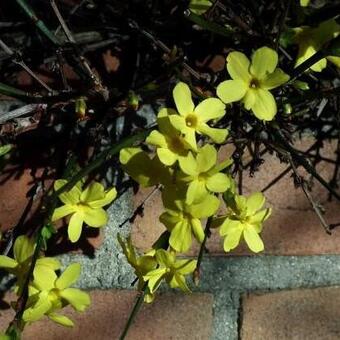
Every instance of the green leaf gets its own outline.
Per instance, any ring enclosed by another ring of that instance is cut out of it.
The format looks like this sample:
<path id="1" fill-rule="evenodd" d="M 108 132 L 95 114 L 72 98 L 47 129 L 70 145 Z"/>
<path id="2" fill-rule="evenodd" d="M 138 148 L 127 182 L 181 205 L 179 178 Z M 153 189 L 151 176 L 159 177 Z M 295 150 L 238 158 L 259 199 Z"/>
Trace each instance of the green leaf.
<path id="1" fill-rule="evenodd" d="M 9 152 L 13 147 L 13 145 L 11 144 L 8 144 L 0 146 L 0 156 L 3 156 Z"/>

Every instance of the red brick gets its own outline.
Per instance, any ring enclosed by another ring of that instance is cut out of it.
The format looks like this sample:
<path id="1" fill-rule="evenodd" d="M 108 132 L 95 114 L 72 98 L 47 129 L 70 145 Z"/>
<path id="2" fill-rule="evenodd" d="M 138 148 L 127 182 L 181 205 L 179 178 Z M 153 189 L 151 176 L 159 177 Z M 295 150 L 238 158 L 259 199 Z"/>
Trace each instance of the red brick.
<path id="1" fill-rule="evenodd" d="M 281 339 L 279 340 L 297 339 L 320 340 L 318 339 L 337 340 L 340 338 L 340 325 L 339 321 L 340 315 L 340 288 L 319 288 L 317 289 L 309 289 L 277 292 L 261 295 L 252 294 L 243 298 L 242 321 L 241 336 L 242 340 L 252 340 L 257 339 L 266 340 Z"/>
<path id="2" fill-rule="evenodd" d="M 185 340 L 189 339 L 196 340 L 206 340 L 210 339 L 212 324 L 212 308 L 213 300 L 212 295 L 198 293 L 188 295 L 170 293 L 157 296 L 153 304 L 143 306 L 130 330 L 126 340 Z M 136 297 L 136 292 L 121 290 L 96 290 L 90 292 L 92 301 L 90 309 L 83 313 L 76 313 L 70 308 L 66 308 L 64 314 L 72 318 L 75 323 L 74 328 L 66 328 L 58 325 L 46 319 L 32 324 L 25 329 L 23 340 L 75 340 L 79 339 L 104 340 L 118 339 L 122 331 Z M 0 329 L 4 329 L 11 318 L 11 313 L 5 310 L 0 319 Z"/>

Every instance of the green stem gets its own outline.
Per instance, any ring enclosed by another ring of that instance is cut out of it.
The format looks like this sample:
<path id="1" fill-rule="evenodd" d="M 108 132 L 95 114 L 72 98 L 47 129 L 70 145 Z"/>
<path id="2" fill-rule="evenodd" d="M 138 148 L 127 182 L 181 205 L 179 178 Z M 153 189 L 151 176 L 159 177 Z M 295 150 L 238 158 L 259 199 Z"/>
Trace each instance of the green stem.
<path id="1" fill-rule="evenodd" d="M 43 21 L 38 18 L 31 6 L 27 4 L 28 3 L 24 0 L 16 0 L 17 4 L 21 7 L 26 14 L 33 22 L 42 33 L 55 45 L 59 46 L 60 44 L 59 40 L 57 39 L 53 33 L 48 28 Z"/>
<path id="2" fill-rule="evenodd" d="M 124 340 L 131 326 L 141 307 L 143 302 L 145 292 L 147 288 L 147 283 L 145 283 L 143 287 L 141 292 L 140 292 L 138 297 L 130 314 L 126 324 L 122 333 L 119 339 L 120 340 Z"/>
<path id="3" fill-rule="evenodd" d="M 210 235 L 210 228 L 212 221 L 212 217 L 209 217 L 206 223 L 205 229 L 204 232 L 204 238 L 202 243 L 200 247 L 200 249 L 197 260 L 197 264 L 195 270 L 193 274 L 193 279 L 196 285 L 198 285 L 199 281 L 200 273 L 200 268 L 204 253 L 205 247 L 207 240 Z"/>
<path id="4" fill-rule="evenodd" d="M 17 98 L 18 97 L 22 98 L 25 97 L 30 97 L 30 95 L 28 93 L 10 86 L 2 83 L 0 83 L 0 93 L 4 95 L 6 95 Z"/>

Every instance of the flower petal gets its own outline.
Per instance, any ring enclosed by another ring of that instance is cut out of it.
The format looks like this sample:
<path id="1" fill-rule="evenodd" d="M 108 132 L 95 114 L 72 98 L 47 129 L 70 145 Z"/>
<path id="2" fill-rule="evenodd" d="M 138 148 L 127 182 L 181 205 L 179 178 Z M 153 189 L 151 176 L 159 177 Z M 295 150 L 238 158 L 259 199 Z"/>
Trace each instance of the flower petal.
<path id="1" fill-rule="evenodd" d="M 33 255 L 33 254 L 35 247 L 34 241 L 27 236 L 26 235 L 22 235 L 18 237 L 17 237 L 14 244 L 13 251 L 14 255 L 14 259 L 19 263 L 23 263 L 24 262 Z"/>
<path id="2" fill-rule="evenodd" d="M 182 82 L 179 82 L 175 87 L 173 91 L 173 95 L 175 103 L 177 110 L 180 114 L 185 116 L 193 112 L 195 107 L 193 101 L 192 102 L 192 97 L 190 89 L 188 85 Z"/>
<path id="3" fill-rule="evenodd" d="M 220 193 L 225 192 L 230 186 L 230 181 L 229 177 L 225 174 L 221 173 L 217 173 L 207 179 L 206 184 L 207 188 L 211 191 L 213 192 Z"/>
<path id="4" fill-rule="evenodd" d="M 163 134 L 162 134 L 157 130 L 153 130 L 146 139 L 146 143 L 159 147 L 165 148 L 167 147 L 167 143 L 165 138 Z"/>
<path id="5" fill-rule="evenodd" d="M 175 273 L 171 279 L 169 283 L 170 287 L 173 288 L 179 288 L 183 291 L 188 293 L 190 290 L 187 285 L 186 282 L 185 277 L 182 275 Z"/>
<path id="6" fill-rule="evenodd" d="M 225 114 L 225 105 L 220 99 L 216 98 L 208 98 L 199 103 L 197 107 L 195 108 L 194 113 L 198 115 L 200 120 L 204 122 L 206 122 L 212 119 L 222 118 Z"/>
<path id="7" fill-rule="evenodd" d="M 73 288 L 69 288 L 62 290 L 60 293 L 61 296 L 71 304 L 73 308 L 79 312 L 83 312 L 89 306 L 91 302 L 89 294 L 79 289 Z"/>
<path id="8" fill-rule="evenodd" d="M 197 180 L 193 180 L 189 185 L 187 191 L 186 199 L 186 203 L 190 205 L 194 202 L 200 202 L 209 193 L 206 189 L 204 181 Z"/>
<path id="9" fill-rule="evenodd" d="M 169 242 L 172 248 L 179 252 L 186 252 L 190 247 L 192 243 L 192 240 L 191 229 L 187 221 L 183 221 L 178 223 L 177 224 L 171 232 Z"/>
<path id="10" fill-rule="evenodd" d="M 266 121 L 270 121 L 273 119 L 277 112 L 276 102 L 274 97 L 273 96 L 269 91 L 260 89 L 256 89 L 256 99 L 254 104 L 251 108 L 254 114 L 258 119 Z"/>
<path id="11" fill-rule="evenodd" d="M 252 56 L 252 60 L 250 68 L 250 72 L 259 80 L 264 78 L 267 74 L 274 72 L 275 69 L 278 63 L 278 55 L 276 51 L 268 47 L 265 46 L 258 49 L 254 52 Z"/>
<path id="12" fill-rule="evenodd" d="M 237 80 L 241 80 L 246 83 L 250 82 L 251 76 L 249 70 L 250 62 L 246 55 L 240 52 L 234 51 L 230 53 L 229 52 L 227 59 L 227 69 L 232 79 Z"/>
<path id="13" fill-rule="evenodd" d="M 47 266 L 35 266 L 33 273 L 34 280 L 33 282 L 35 287 L 42 291 L 43 290 L 47 290 L 47 291 L 51 290 L 55 288 L 55 281 L 57 278 L 55 271 Z"/>
<path id="14" fill-rule="evenodd" d="M 76 205 L 71 205 L 65 204 L 67 205 L 64 205 L 55 209 L 52 216 L 52 222 L 54 222 L 70 214 L 75 212 L 77 210 Z"/>
<path id="15" fill-rule="evenodd" d="M 81 265 L 78 263 L 73 263 L 68 266 L 56 281 L 55 284 L 56 288 L 62 290 L 69 287 L 77 281 L 80 275 L 81 271 Z"/>
<path id="16" fill-rule="evenodd" d="M 107 224 L 108 220 L 108 216 L 105 210 L 101 208 L 95 209 L 90 208 L 92 207 L 84 207 L 83 214 L 83 219 L 86 224 L 91 227 L 101 227 Z"/>
<path id="17" fill-rule="evenodd" d="M 250 249 L 251 250 L 256 253 L 257 253 L 264 250 L 264 245 L 262 240 L 258 234 L 253 226 L 247 226 L 244 230 L 244 237 L 247 244 Z"/>
<path id="18" fill-rule="evenodd" d="M 197 218 L 192 218 L 190 221 L 191 226 L 194 236 L 199 243 L 202 243 L 204 239 L 205 235 L 202 226 L 201 221 Z"/>
<path id="19" fill-rule="evenodd" d="M 224 240 L 224 245 L 223 243 L 224 251 L 227 252 L 237 247 L 240 241 L 240 240 L 242 233 L 242 229 L 237 229 L 239 228 L 235 229 L 231 232 L 227 234 L 226 238 Z"/>
<path id="20" fill-rule="evenodd" d="M 226 218 L 220 226 L 219 232 L 221 236 L 224 236 L 234 232 L 236 229 L 242 231 L 243 227 L 242 228 L 242 223 L 238 220 L 233 220 L 229 218 Z"/>
<path id="21" fill-rule="evenodd" d="M 245 95 L 249 87 L 247 83 L 242 80 L 238 79 L 236 80 L 227 80 L 220 83 L 217 87 L 217 96 L 225 103 L 230 103 L 241 100 Z"/>
<path id="22" fill-rule="evenodd" d="M 59 199 L 65 204 L 71 205 L 76 204 L 78 203 L 80 198 L 81 192 L 78 186 L 74 185 L 69 191 L 63 192 L 63 193 L 59 195 Z M 54 182 L 54 187 L 55 191 L 57 191 L 66 184 L 67 184 L 67 180 L 59 179 Z"/>
<path id="23" fill-rule="evenodd" d="M 59 269 L 60 269 L 61 265 L 60 261 L 58 259 L 50 257 L 41 257 L 43 258 L 39 258 L 36 263 L 36 266 L 43 265 L 41 266 L 45 266 L 55 271 Z"/>
<path id="24" fill-rule="evenodd" d="M 260 87 L 267 90 L 273 89 L 285 83 L 290 79 L 289 75 L 284 72 L 279 68 L 276 68 L 274 72 L 267 75 L 264 79 L 260 80 Z"/>
<path id="25" fill-rule="evenodd" d="M 104 192 L 104 198 L 97 200 L 92 201 L 87 203 L 90 207 L 96 209 L 96 208 L 100 208 L 109 204 L 115 199 L 117 195 L 117 191 L 116 188 L 113 187 L 113 188 L 109 190 Z"/>
<path id="26" fill-rule="evenodd" d="M 170 268 L 171 268 L 173 264 L 175 261 L 175 255 L 163 249 L 158 249 L 156 252 L 156 259 L 159 265 L 163 267 Z"/>
<path id="27" fill-rule="evenodd" d="M 202 123 L 201 123 L 198 128 L 198 131 L 205 135 L 209 136 L 214 142 L 219 144 L 223 143 L 226 139 L 228 135 L 229 132 L 228 129 L 224 129 L 212 128 L 207 125 L 208 124 Z"/>
<path id="28" fill-rule="evenodd" d="M 157 148 L 157 155 L 162 163 L 168 166 L 172 166 L 177 160 L 177 155 L 167 148 Z"/>
<path id="29" fill-rule="evenodd" d="M 253 193 L 248 197 L 246 202 L 247 210 L 247 216 L 250 216 L 254 214 L 260 209 L 261 209 L 265 202 L 265 198 L 263 194 L 260 192 L 257 192 Z"/>
<path id="30" fill-rule="evenodd" d="M 197 169 L 199 173 L 201 173 L 206 172 L 212 168 L 213 168 L 216 163 L 217 159 L 217 152 L 214 146 L 209 144 L 207 144 L 201 148 L 197 156 Z"/>
<path id="31" fill-rule="evenodd" d="M 71 242 L 77 242 L 80 237 L 82 230 L 83 220 L 83 216 L 81 213 L 77 212 L 73 214 L 70 219 L 68 229 L 68 236 Z"/>
<path id="32" fill-rule="evenodd" d="M 26 309 L 23 314 L 23 320 L 26 322 L 32 322 L 36 321 L 40 319 L 49 311 L 53 304 L 49 301 L 48 296 L 48 291 L 44 291 L 39 294 L 39 296 L 38 301 L 32 306 Z"/>
<path id="33" fill-rule="evenodd" d="M 215 214 L 219 207 L 220 203 L 220 201 L 216 196 L 212 195 L 207 195 L 205 199 L 198 203 L 190 206 L 189 210 L 191 215 L 196 218 L 204 218 L 209 217 Z"/>
<path id="34" fill-rule="evenodd" d="M 18 262 L 11 258 L 7 256 L 1 255 L 0 256 L 0 268 L 4 268 L 9 269 L 15 268 L 18 264 Z"/>
<path id="35" fill-rule="evenodd" d="M 184 259 L 182 260 L 177 260 L 174 265 L 173 267 L 177 270 L 175 271 L 183 275 L 187 275 L 193 272 L 196 268 L 197 264 L 197 260 Z"/>
<path id="36" fill-rule="evenodd" d="M 256 90 L 249 88 L 246 93 L 242 100 L 242 101 L 244 105 L 247 110 L 250 110 L 255 103 L 256 99 Z"/>
<path id="37" fill-rule="evenodd" d="M 104 187 L 101 183 L 97 182 L 91 182 L 81 194 L 80 199 L 83 202 L 87 202 L 99 200 L 103 198 L 105 194 L 104 193 Z"/>
<path id="38" fill-rule="evenodd" d="M 63 315 L 54 313 L 52 313 L 48 314 L 48 316 L 51 320 L 63 326 L 68 327 L 73 327 L 74 325 L 73 321 L 67 317 Z"/>
<path id="39" fill-rule="evenodd" d="M 184 173 L 192 176 L 196 176 L 198 175 L 197 168 L 197 162 L 195 158 L 191 152 L 189 152 L 187 156 L 188 157 L 181 157 L 179 160 L 179 164 L 181 169 Z"/>

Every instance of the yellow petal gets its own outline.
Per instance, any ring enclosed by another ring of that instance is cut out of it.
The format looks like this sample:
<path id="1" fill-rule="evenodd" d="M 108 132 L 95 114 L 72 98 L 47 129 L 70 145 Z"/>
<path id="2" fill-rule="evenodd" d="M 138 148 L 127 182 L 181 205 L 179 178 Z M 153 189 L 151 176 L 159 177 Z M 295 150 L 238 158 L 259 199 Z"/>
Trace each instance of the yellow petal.
<path id="1" fill-rule="evenodd" d="M 264 246 L 263 242 L 260 237 L 256 231 L 253 226 L 249 226 L 245 228 L 244 233 L 244 237 L 247 244 L 250 249 L 251 250 L 256 253 L 257 253 L 264 250 Z"/>
<path id="2" fill-rule="evenodd" d="M 174 267 L 178 273 L 183 275 L 187 275 L 193 272 L 196 268 L 197 264 L 197 260 L 183 259 L 185 260 L 177 260 L 174 265 Z"/>
<path id="3" fill-rule="evenodd" d="M 13 249 L 14 255 L 15 260 L 19 263 L 23 263 L 24 262 L 33 255 L 33 254 L 35 247 L 34 241 L 25 235 L 20 235 L 22 236 L 17 237 L 15 241 Z"/>
<path id="4" fill-rule="evenodd" d="M 166 148 L 157 148 L 157 155 L 162 163 L 168 166 L 172 166 L 177 160 L 177 155 L 173 153 L 173 152 Z"/>
<path id="5" fill-rule="evenodd" d="M 49 313 L 48 316 L 50 319 L 59 324 L 66 327 L 73 327 L 74 325 L 73 321 L 67 317 L 63 315 L 54 313 Z"/>
<path id="6" fill-rule="evenodd" d="M 185 221 L 177 223 L 177 224 L 173 229 L 170 236 L 169 243 L 173 249 L 174 249 L 179 252 L 186 252 L 191 247 L 192 241 L 191 226 L 190 228 L 189 224 Z"/>
<path id="7" fill-rule="evenodd" d="M 81 202 L 88 202 L 102 199 L 104 196 L 104 187 L 101 183 L 97 182 L 91 182 L 81 194 L 80 198 Z"/>
<path id="8" fill-rule="evenodd" d="M 256 90 L 249 88 L 246 93 L 242 100 L 242 101 L 244 105 L 247 110 L 250 110 L 251 108 L 254 104 L 256 100 Z"/>
<path id="9" fill-rule="evenodd" d="M 70 214 L 75 212 L 77 209 L 76 205 L 63 205 L 63 206 L 56 208 L 53 213 L 52 218 L 52 222 L 56 221 Z"/>
<path id="10" fill-rule="evenodd" d="M 0 256 L 0 268 L 12 269 L 14 268 L 18 265 L 17 261 L 7 256 L 1 255 Z"/>
<path id="11" fill-rule="evenodd" d="M 94 209 L 90 207 L 84 207 L 83 215 L 83 219 L 86 224 L 91 227 L 101 227 L 107 224 L 108 220 L 108 216 L 105 210 L 101 208 Z"/>
<path id="12" fill-rule="evenodd" d="M 81 192 L 78 186 L 74 185 L 70 190 L 59 195 L 60 200 L 65 204 L 72 205 L 79 203 Z M 54 182 L 54 188 L 56 192 L 68 182 L 65 180 L 59 179 Z"/>
<path id="13" fill-rule="evenodd" d="M 277 112 L 276 102 L 273 96 L 269 91 L 260 89 L 256 89 L 256 99 L 254 104 L 251 108 L 254 114 L 258 119 L 266 121 L 270 121 L 273 119 Z"/>
<path id="14" fill-rule="evenodd" d="M 68 229 L 68 236 L 71 242 L 77 242 L 80 237 L 82 230 L 83 221 L 83 217 L 81 213 L 77 212 L 75 213 L 74 213 L 70 219 Z"/>
<path id="15" fill-rule="evenodd" d="M 185 133 L 184 138 L 185 142 L 188 144 L 191 149 L 195 151 L 197 150 L 197 146 L 196 137 L 195 129 L 191 128 L 189 128 L 183 133 Z"/>
<path id="16" fill-rule="evenodd" d="M 209 144 L 207 144 L 201 148 L 197 156 L 197 169 L 199 173 L 207 172 L 209 170 L 216 164 L 217 158 L 217 152 L 214 146 Z"/>
<path id="17" fill-rule="evenodd" d="M 305 7 L 307 7 L 309 4 L 310 0 L 300 0 L 300 6 Z"/>
<path id="18" fill-rule="evenodd" d="M 26 322 L 32 322 L 36 321 L 40 319 L 49 311 L 53 304 L 49 301 L 48 296 L 48 291 L 44 291 L 39 294 L 39 296 L 38 301 L 31 307 L 28 308 L 24 311 L 23 316 L 23 320 Z"/>
<path id="19" fill-rule="evenodd" d="M 177 110 L 180 114 L 185 116 L 188 114 L 192 113 L 194 110 L 194 103 L 193 103 L 190 89 L 188 85 L 182 82 L 179 82 L 175 87 L 173 91 L 173 95 L 175 103 Z"/>
<path id="20" fill-rule="evenodd" d="M 220 173 L 218 173 L 212 176 L 207 179 L 206 184 L 207 187 L 210 191 L 218 193 L 222 193 L 226 191 L 230 186 L 230 182 L 229 178 L 226 174 Z"/>
<path id="21" fill-rule="evenodd" d="M 205 184 L 203 181 L 197 180 L 193 180 L 189 185 L 187 191 L 186 202 L 187 204 L 191 204 L 194 202 L 200 202 L 209 193 L 206 189 Z"/>
<path id="22" fill-rule="evenodd" d="M 56 281 L 55 284 L 58 289 L 62 290 L 69 287 L 77 281 L 80 275 L 81 271 L 81 265 L 78 263 L 71 263 L 65 270 Z"/>
<path id="23" fill-rule="evenodd" d="M 256 192 L 254 193 L 253 193 L 248 197 L 246 201 L 247 211 L 247 216 L 250 216 L 256 213 L 256 211 L 260 210 L 264 204 L 265 203 L 265 199 L 264 195 L 260 192 Z"/>
<path id="24" fill-rule="evenodd" d="M 90 304 L 91 303 L 89 294 L 78 289 L 74 288 L 69 288 L 62 290 L 60 293 L 61 296 L 71 304 L 73 308 L 79 312 L 83 312 Z"/>
<path id="25" fill-rule="evenodd" d="M 193 176 L 197 176 L 198 175 L 197 168 L 197 163 L 195 158 L 191 152 L 189 152 L 187 156 L 188 157 L 181 157 L 179 160 L 179 165 L 181 169 L 185 174 Z"/>
<path id="26" fill-rule="evenodd" d="M 216 196 L 212 195 L 207 195 L 204 200 L 196 204 L 192 205 L 191 205 L 189 209 L 192 216 L 199 219 L 209 217 L 215 214 L 219 207 L 220 203 L 220 201 Z"/>
<path id="27" fill-rule="evenodd" d="M 168 268 L 171 268 L 175 261 L 175 255 L 163 249 L 158 249 L 156 252 L 156 257 L 157 263 L 161 266 Z"/>
<path id="28" fill-rule="evenodd" d="M 262 80 L 260 82 L 260 87 L 267 90 L 273 89 L 285 83 L 290 79 L 289 75 L 285 73 L 279 68 L 277 68 L 274 72 L 270 74 Z"/>
<path id="29" fill-rule="evenodd" d="M 240 240 L 242 233 L 242 229 L 234 229 L 232 232 L 228 233 L 225 239 L 224 240 L 224 244 L 223 244 L 225 253 L 226 252 L 228 252 L 233 249 L 237 247 L 240 241 Z"/>
<path id="30" fill-rule="evenodd" d="M 225 103 L 230 103 L 241 100 L 245 95 L 247 91 L 248 87 L 248 83 L 247 83 L 242 80 L 238 79 L 239 80 L 227 80 L 221 83 L 217 86 L 217 96 Z"/>
<path id="31" fill-rule="evenodd" d="M 237 80 L 241 80 L 246 83 L 250 82 L 251 76 L 249 70 L 250 62 L 248 58 L 244 54 L 240 52 L 235 51 L 230 53 L 229 52 L 227 59 L 227 69 L 232 79 Z"/>
<path id="32" fill-rule="evenodd" d="M 34 281 L 34 286 L 38 288 L 40 290 L 47 290 L 47 291 L 51 290 L 55 288 L 55 281 L 57 278 L 55 271 L 47 266 L 35 266 L 33 273 Z"/>
<path id="33" fill-rule="evenodd" d="M 157 130 L 153 130 L 146 139 L 146 143 L 148 143 L 148 144 L 160 147 L 167 147 L 167 143 L 165 137 Z"/>
<path id="34" fill-rule="evenodd" d="M 339 68 L 340 68 L 340 57 L 332 56 L 328 56 L 327 59 Z"/>
<path id="35" fill-rule="evenodd" d="M 88 202 L 87 203 L 91 208 L 95 208 L 94 209 L 103 207 L 109 204 L 116 198 L 117 194 L 117 190 L 114 188 L 104 192 L 104 198 Z"/>
<path id="36" fill-rule="evenodd" d="M 212 119 L 222 118 L 225 114 L 225 105 L 220 99 L 216 98 L 209 98 L 204 100 L 195 108 L 194 112 L 199 116 L 199 120 L 205 122 L 206 122 Z"/>
<path id="37" fill-rule="evenodd" d="M 262 79 L 268 74 L 273 73 L 278 63 L 278 55 L 276 51 L 272 49 L 265 46 L 256 50 L 252 56 L 252 62 L 250 67 L 250 71 L 258 80 Z"/>
<path id="38" fill-rule="evenodd" d="M 36 266 L 45 266 L 55 271 L 59 269 L 60 269 L 61 265 L 60 261 L 58 259 L 49 257 L 41 257 L 43 258 L 39 258 L 36 263 Z"/>
<path id="39" fill-rule="evenodd" d="M 202 243 L 204 239 L 205 236 L 201 222 L 198 218 L 192 218 L 190 221 L 191 226 L 194 236 L 199 243 Z"/>
<path id="40" fill-rule="evenodd" d="M 228 130 L 226 129 L 210 128 L 207 124 L 203 123 L 201 123 L 198 128 L 198 131 L 205 135 L 209 136 L 214 142 L 219 144 L 223 143 L 226 139 L 228 135 Z"/>
<path id="41" fill-rule="evenodd" d="M 241 222 L 238 220 L 234 220 L 229 218 L 225 218 L 223 222 L 220 226 L 219 232 L 221 236 L 225 236 L 229 234 L 234 232 L 236 229 L 242 231 L 243 229 Z M 218 222 L 220 222 L 219 220 Z"/>

